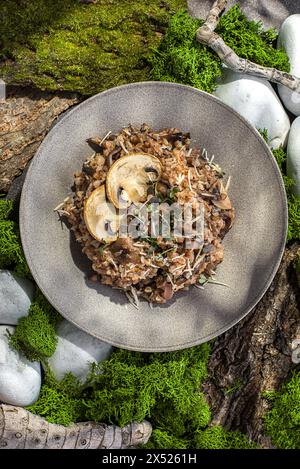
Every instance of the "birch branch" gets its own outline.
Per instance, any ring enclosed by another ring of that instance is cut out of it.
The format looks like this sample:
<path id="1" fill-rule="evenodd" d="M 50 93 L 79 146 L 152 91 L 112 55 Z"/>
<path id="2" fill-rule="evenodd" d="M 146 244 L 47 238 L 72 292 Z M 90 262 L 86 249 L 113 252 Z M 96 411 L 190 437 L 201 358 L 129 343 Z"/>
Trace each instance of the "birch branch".
<path id="1" fill-rule="evenodd" d="M 300 93 L 300 79 L 295 76 L 283 71 L 280 71 L 274 68 L 264 67 L 248 60 L 240 57 L 231 49 L 215 31 L 221 15 L 227 4 L 227 0 L 216 0 L 213 5 L 207 17 L 205 23 L 196 31 L 196 37 L 199 42 L 207 45 L 215 51 L 225 65 L 233 71 L 265 79 L 275 83 L 283 85 L 295 92 Z"/>
<path id="2" fill-rule="evenodd" d="M 97 424 L 94 422 L 89 422 L 77 423 L 67 427 L 47 422 L 44 418 L 33 414 L 23 408 L 2 404 L 0 407 L 0 449 L 123 449 L 133 447 L 145 443 L 149 440 L 152 430 L 151 424 L 146 421 L 139 423 L 134 422 L 129 424 L 122 428 L 113 425 Z"/>

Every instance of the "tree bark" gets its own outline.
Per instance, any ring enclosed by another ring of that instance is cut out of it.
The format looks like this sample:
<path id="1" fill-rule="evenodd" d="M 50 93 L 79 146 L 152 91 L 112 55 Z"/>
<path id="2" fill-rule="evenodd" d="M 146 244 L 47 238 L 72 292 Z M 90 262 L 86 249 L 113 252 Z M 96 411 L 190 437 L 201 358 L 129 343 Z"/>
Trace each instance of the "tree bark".
<path id="1" fill-rule="evenodd" d="M 13 181 L 25 168 L 37 150 L 40 144 L 56 119 L 59 115 L 78 102 L 79 98 L 74 94 L 66 93 L 52 93 L 29 89 L 13 89 L 7 93 L 9 94 L 4 102 L 0 102 L 0 192 L 7 192 Z"/>
<path id="2" fill-rule="evenodd" d="M 293 262 L 300 248 L 300 243 L 294 243 L 286 249 L 281 265 L 268 291 L 261 301 L 245 319 L 216 340 L 208 366 L 209 370 L 209 377 L 205 384 L 204 388 L 213 416 L 211 424 L 224 425 L 227 429 L 244 431 L 251 439 L 266 448 L 272 448 L 270 439 L 264 435 L 263 426 L 263 418 L 269 407 L 269 403 L 262 395 L 263 391 L 277 390 L 287 378 L 291 370 L 296 366 L 292 361 L 293 341 L 300 338 L 300 295 L 296 272 L 293 267 Z"/>
<path id="3" fill-rule="evenodd" d="M 152 428 L 150 423 L 146 421 L 139 423 L 134 422 L 122 428 L 113 425 L 97 424 L 93 422 L 87 422 L 74 424 L 68 427 L 50 423 L 42 418 L 27 411 L 23 408 L 2 404 L 0 407 L 0 449 L 125 449 L 146 443 L 149 439 L 151 434 Z"/>

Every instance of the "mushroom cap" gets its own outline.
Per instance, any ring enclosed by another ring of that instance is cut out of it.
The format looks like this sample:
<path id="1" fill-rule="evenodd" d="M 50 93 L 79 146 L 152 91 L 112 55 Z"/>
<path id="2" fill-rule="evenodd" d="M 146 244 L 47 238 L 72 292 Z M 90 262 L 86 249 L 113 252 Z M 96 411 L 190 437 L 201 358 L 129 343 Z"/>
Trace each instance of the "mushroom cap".
<path id="1" fill-rule="evenodd" d="M 149 183 L 152 183 L 156 181 L 160 178 L 162 170 L 161 164 L 158 158 L 152 155 L 145 153 L 139 152 L 137 153 L 130 153 L 116 160 L 111 167 L 107 175 L 106 184 L 106 190 L 109 200 L 118 208 L 129 206 L 131 203 L 144 202 L 147 198 L 147 190 Z"/>
<path id="2" fill-rule="evenodd" d="M 120 218 L 116 211 L 115 207 L 106 199 L 105 185 L 104 184 L 93 191 L 85 202 L 84 205 L 84 221 L 89 232 L 96 240 L 110 243 L 116 240 L 118 236 L 118 231 L 120 224 Z"/>

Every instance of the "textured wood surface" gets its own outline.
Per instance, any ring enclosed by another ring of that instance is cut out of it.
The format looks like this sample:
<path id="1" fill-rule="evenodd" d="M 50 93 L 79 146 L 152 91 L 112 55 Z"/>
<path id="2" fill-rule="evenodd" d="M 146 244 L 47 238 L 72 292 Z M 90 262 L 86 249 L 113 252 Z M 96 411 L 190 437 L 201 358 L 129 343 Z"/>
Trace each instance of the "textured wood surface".
<path id="1" fill-rule="evenodd" d="M 34 155 L 43 139 L 50 128 L 59 115 L 78 102 L 78 97 L 73 94 L 48 93 L 29 89 L 17 89 L 15 88 L 8 91 L 6 100 L 0 103 L 0 192 L 7 192 L 15 177 L 19 176 Z"/>
<path id="2" fill-rule="evenodd" d="M 277 390 L 295 366 L 292 360 L 292 345 L 294 340 L 300 337 L 300 292 L 295 271 L 293 267 L 293 262 L 300 247 L 300 243 L 295 243 L 286 249 L 281 265 L 273 282 L 268 291 L 253 311 L 241 322 L 217 339 L 213 348 L 213 352 L 208 365 L 210 378 L 205 382 L 205 390 L 213 415 L 212 424 L 220 424 L 229 429 L 238 429 L 248 434 L 250 438 L 265 447 L 271 447 L 271 442 L 263 434 L 263 418 L 269 407 L 268 401 L 261 395 L 265 391 Z"/>
<path id="3" fill-rule="evenodd" d="M 68 427 L 50 423 L 38 416 L 32 414 L 22 408 L 3 404 L 0 407 L 0 449 L 123 449 L 137 446 L 147 442 L 151 434 L 152 428 L 150 423 L 146 421 L 139 423 L 134 422 L 122 428 L 113 425 L 97 424 L 93 422 L 87 422 L 74 424 Z"/>

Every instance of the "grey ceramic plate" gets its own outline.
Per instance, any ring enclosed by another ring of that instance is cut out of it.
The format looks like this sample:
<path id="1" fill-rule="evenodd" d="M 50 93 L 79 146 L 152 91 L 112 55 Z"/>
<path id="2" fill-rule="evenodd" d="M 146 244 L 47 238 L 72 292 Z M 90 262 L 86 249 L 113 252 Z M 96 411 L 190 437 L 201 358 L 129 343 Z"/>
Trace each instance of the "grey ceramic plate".
<path id="1" fill-rule="evenodd" d="M 256 131 L 240 116 L 213 96 L 184 85 L 155 82 L 144 82 L 114 88 L 92 97 L 68 113 L 49 133 L 40 147 L 29 169 L 22 192 L 20 216 L 21 236 L 26 257 L 35 280 L 47 298 L 64 317 L 92 335 L 119 347 L 142 351 L 165 351 L 186 348 L 206 341 L 222 333 L 239 321 L 252 309 L 268 288 L 277 270 L 284 248 L 287 224 L 287 210 L 285 192 L 280 174 L 270 150 Z M 230 195 L 236 210 L 236 222 L 225 240 L 225 260 L 217 269 L 217 279 L 228 284 L 230 288 L 209 284 L 204 291 L 194 288 L 179 294 L 167 305 L 150 308 L 145 301 L 138 311 L 128 304 L 124 294 L 107 286 L 97 285 L 87 280 L 90 270 L 89 264 L 72 238 L 68 229 L 58 221 L 58 215 L 52 211 L 69 193 L 74 173 L 91 152 L 85 140 L 90 136 L 105 135 L 108 130 L 117 131 L 129 122 L 135 124 L 146 122 L 157 129 L 176 126 L 191 133 L 194 145 L 204 146 L 231 178 Z"/>

